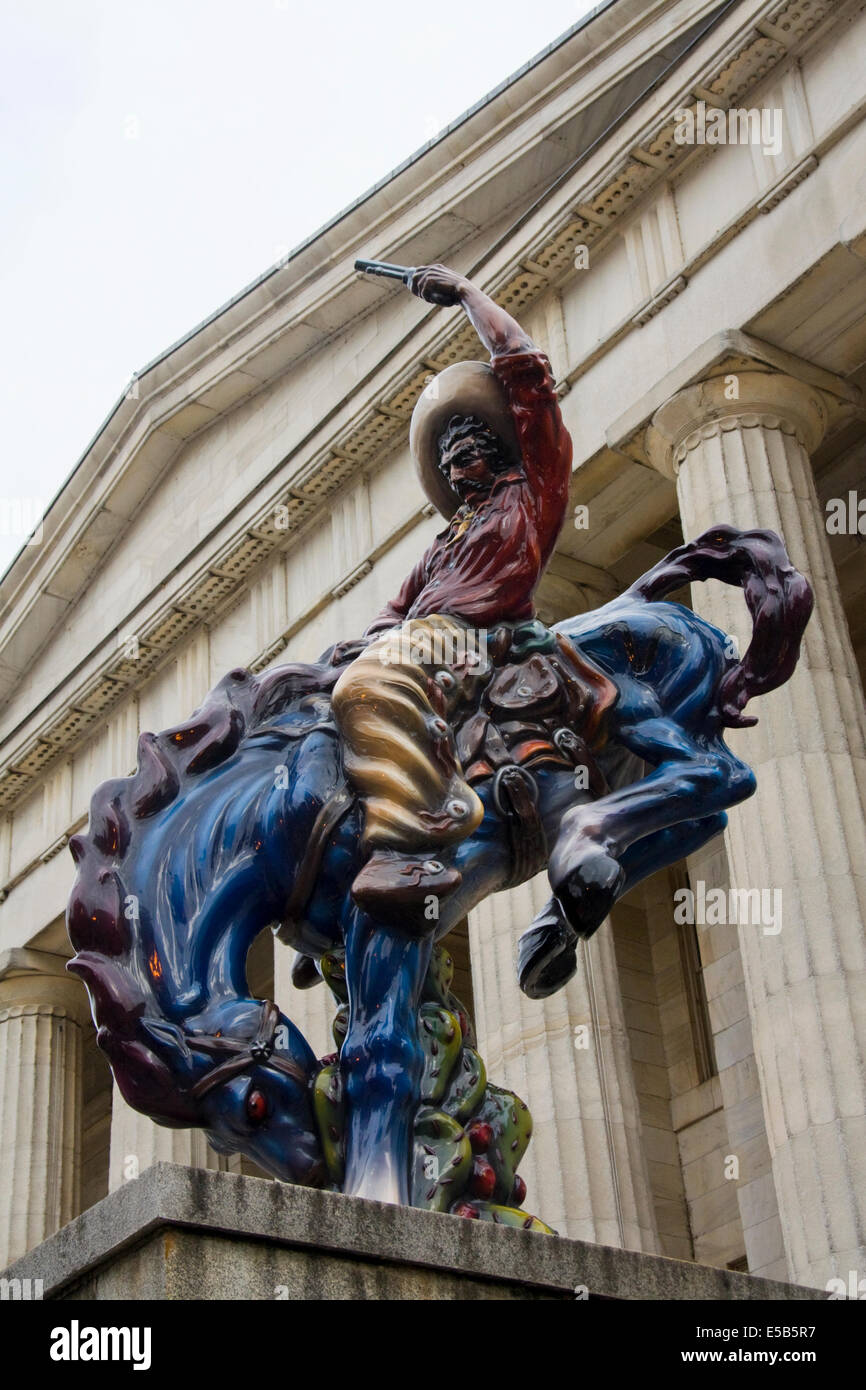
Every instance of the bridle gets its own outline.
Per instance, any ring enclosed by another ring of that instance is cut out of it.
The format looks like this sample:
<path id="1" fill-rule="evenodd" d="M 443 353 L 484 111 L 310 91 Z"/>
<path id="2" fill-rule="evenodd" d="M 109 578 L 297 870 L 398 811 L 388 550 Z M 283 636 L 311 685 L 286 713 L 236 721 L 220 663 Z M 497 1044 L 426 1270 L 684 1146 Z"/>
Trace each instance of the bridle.
<path id="1" fill-rule="evenodd" d="M 193 1046 L 217 1057 L 221 1054 L 228 1054 L 225 1059 L 192 1087 L 189 1093 L 193 1099 L 198 1100 L 216 1086 L 237 1076 L 255 1065 L 268 1065 L 306 1087 L 309 1078 L 300 1066 L 275 1052 L 275 1035 L 281 1011 L 273 1001 L 263 1001 L 258 1031 L 251 1041 L 213 1035 L 196 1035 L 190 1039 Z"/>

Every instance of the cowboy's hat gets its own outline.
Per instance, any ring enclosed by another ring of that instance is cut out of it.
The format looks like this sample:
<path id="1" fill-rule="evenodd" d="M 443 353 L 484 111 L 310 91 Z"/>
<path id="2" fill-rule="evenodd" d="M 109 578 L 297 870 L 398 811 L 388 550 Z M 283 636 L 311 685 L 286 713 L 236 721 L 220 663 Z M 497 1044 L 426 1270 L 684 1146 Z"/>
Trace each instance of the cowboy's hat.
<path id="1" fill-rule="evenodd" d="M 461 500 L 439 468 L 439 440 L 452 416 L 475 416 L 484 421 L 499 439 L 509 463 L 519 461 L 520 455 L 514 424 L 501 387 L 490 366 L 481 362 L 469 361 L 453 364 L 437 374 L 424 390 L 416 403 L 410 425 L 410 448 L 421 483 L 428 498 L 445 518 L 450 520 L 461 504 Z"/>

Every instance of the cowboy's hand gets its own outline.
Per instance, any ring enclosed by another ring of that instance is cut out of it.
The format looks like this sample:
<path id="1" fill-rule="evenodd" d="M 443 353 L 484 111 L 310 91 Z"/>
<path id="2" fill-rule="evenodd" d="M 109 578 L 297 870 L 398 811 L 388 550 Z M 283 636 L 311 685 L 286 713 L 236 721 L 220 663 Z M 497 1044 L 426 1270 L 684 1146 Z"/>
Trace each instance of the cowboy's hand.
<path id="1" fill-rule="evenodd" d="M 414 294 L 430 303 L 445 306 L 452 306 L 460 303 L 464 292 L 470 283 L 464 277 L 440 264 L 435 264 L 418 268 L 413 275 L 410 287 Z"/>

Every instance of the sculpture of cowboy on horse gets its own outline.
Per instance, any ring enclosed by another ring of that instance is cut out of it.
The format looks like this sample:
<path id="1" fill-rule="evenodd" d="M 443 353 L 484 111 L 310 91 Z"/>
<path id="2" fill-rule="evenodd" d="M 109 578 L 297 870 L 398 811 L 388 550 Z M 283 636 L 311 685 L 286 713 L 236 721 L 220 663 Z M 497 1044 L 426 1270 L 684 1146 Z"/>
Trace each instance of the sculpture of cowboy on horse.
<path id="1" fill-rule="evenodd" d="M 475 1217 L 528 1225 L 516 1166 L 531 1133 L 528 1114 L 517 1098 L 488 1083 L 467 1015 L 451 993 L 445 937 L 486 895 L 525 881 L 547 866 L 552 896 L 518 943 L 518 972 L 523 991 L 538 999 L 563 986 L 577 968 L 576 943 L 596 930 L 619 897 L 647 875 L 688 855 L 725 827 L 727 809 L 754 792 L 756 778 L 723 741 L 726 728 L 756 722 L 742 712 L 747 702 L 791 677 L 812 604 L 811 591 L 772 531 L 742 532 L 723 524 L 679 547 L 606 606 L 545 628 L 536 618 L 532 598 L 566 516 L 572 454 L 548 361 L 511 317 L 465 278 L 439 265 L 413 270 L 386 267 L 428 303 L 462 306 L 492 359 L 448 367 L 421 393 L 409 438 L 424 489 L 448 523 L 360 641 L 339 643 L 314 663 L 229 673 L 184 725 L 140 740 L 137 773 L 103 784 L 93 796 L 89 829 L 69 843 L 79 868 L 67 919 L 76 954 L 69 966 L 88 986 L 101 1045 L 126 1101 L 163 1124 L 202 1127 L 220 1152 L 243 1152 L 279 1178 Z M 319 1059 L 275 1003 L 251 997 L 244 968 L 249 945 L 268 926 L 299 952 L 293 979 L 302 988 L 326 980 L 338 1002 L 335 1055 Z M 731 655 L 726 635 L 665 596 L 684 584 L 713 578 L 742 588 L 753 622 L 753 638 L 742 660 Z"/>

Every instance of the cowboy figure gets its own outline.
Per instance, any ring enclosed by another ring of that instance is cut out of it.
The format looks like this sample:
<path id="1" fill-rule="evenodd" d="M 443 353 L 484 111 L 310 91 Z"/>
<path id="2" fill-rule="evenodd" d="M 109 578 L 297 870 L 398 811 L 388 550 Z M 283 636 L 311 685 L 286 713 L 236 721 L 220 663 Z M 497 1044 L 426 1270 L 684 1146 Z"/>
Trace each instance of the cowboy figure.
<path id="1" fill-rule="evenodd" d="M 351 888 L 356 902 L 375 918 L 417 925 L 429 894 L 441 900 L 460 886 L 461 874 L 431 856 L 469 836 L 482 820 L 484 806 L 464 776 L 448 716 L 490 677 L 488 633 L 504 624 L 533 626 L 533 594 L 556 543 L 567 509 L 572 449 L 561 415 L 549 361 L 507 312 L 462 276 L 439 264 L 416 269 L 409 284 L 413 293 L 431 304 L 462 307 L 491 357 L 490 365 L 467 361 L 447 367 L 426 387 L 414 409 L 410 431 L 410 448 L 427 496 L 448 520 L 392 600 L 367 628 L 368 647 L 344 671 L 334 689 L 331 705 L 343 739 L 345 772 L 365 808 L 364 842 L 370 854 Z"/>

